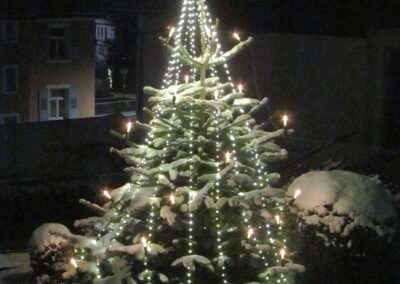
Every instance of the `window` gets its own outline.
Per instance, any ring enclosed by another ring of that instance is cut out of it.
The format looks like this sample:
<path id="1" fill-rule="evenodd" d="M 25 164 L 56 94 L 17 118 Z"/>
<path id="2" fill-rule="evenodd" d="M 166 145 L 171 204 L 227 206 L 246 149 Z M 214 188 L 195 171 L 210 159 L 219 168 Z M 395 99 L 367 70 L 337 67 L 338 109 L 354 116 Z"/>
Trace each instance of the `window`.
<path id="1" fill-rule="evenodd" d="M 14 42 L 18 41 L 17 40 L 17 22 L 15 21 L 6 21 L 4 22 L 3 23 L 3 41 L 7 43 Z"/>
<path id="2" fill-rule="evenodd" d="M 58 89 L 49 89 L 49 119 L 52 120 L 58 120 L 63 119 L 67 117 L 66 108 L 66 100 L 68 99 L 69 93 L 69 89 L 67 88 L 60 88 Z"/>
<path id="3" fill-rule="evenodd" d="M 66 27 L 50 27 L 49 30 L 49 38 L 48 42 L 49 52 L 49 58 L 53 60 L 61 60 L 66 59 L 68 58 L 67 51 L 66 31 Z"/>
<path id="4" fill-rule="evenodd" d="M 6 125 L 19 123 L 20 119 L 19 113 L 2 113 L 4 114 L 0 114 L 0 124 L 2 125 Z"/>
<path id="5" fill-rule="evenodd" d="M 18 90 L 18 66 L 14 65 L 5 65 L 7 66 L 3 66 L 3 92 L 6 93 L 16 93 Z"/>

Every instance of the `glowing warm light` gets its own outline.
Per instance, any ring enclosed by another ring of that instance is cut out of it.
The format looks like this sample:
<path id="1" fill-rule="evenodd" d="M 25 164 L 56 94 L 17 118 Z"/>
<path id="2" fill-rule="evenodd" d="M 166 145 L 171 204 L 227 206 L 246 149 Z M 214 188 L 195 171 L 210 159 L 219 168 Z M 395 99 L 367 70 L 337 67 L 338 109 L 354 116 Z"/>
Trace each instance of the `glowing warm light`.
<path id="1" fill-rule="evenodd" d="M 250 228 L 249 227 L 247 234 L 247 238 L 250 239 L 254 234 L 254 229 Z"/>
<path id="2" fill-rule="evenodd" d="M 301 194 L 301 189 L 297 189 L 295 192 L 294 196 L 293 197 L 294 199 L 298 198 Z"/>
<path id="3" fill-rule="evenodd" d="M 215 91 L 214 94 L 214 99 L 217 100 L 218 100 L 219 96 L 219 92 L 217 91 Z"/>
<path id="4" fill-rule="evenodd" d="M 284 126 L 285 127 L 287 127 L 288 121 L 289 120 L 288 115 L 285 114 L 282 119 Z"/>
<path id="5" fill-rule="evenodd" d="M 189 75 L 185 75 L 185 82 L 186 84 L 189 83 L 189 79 L 190 79 Z"/>
<path id="6" fill-rule="evenodd" d="M 169 199 L 172 205 L 173 204 L 174 206 L 175 202 L 175 197 L 172 193 L 169 198 Z"/>
<path id="7" fill-rule="evenodd" d="M 131 133 L 130 132 L 132 128 L 132 123 L 130 120 L 127 124 L 127 133 Z"/>
<path id="8" fill-rule="evenodd" d="M 233 36 L 236 40 L 241 41 L 241 39 L 239 33 L 235 32 L 234 31 Z"/>
<path id="9" fill-rule="evenodd" d="M 279 215 L 277 215 L 276 214 L 275 219 L 278 225 L 281 224 L 282 221 Z"/>
<path id="10" fill-rule="evenodd" d="M 280 252 L 281 259 L 284 260 L 286 253 L 285 249 L 281 249 Z"/>
<path id="11" fill-rule="evenodd" d="M 205 29 L 206 33 L 208 37 L 211 37 L 211 31 L 210 27 L 206 26 Z"/>
<path id="12" fill-rule="evenodd" d="M 230 152 L 228 152 L 225 154 L 226 162 L 226 163 L 230 163 L 231 159 L 231 155 Z"/>
<path id="13" fill-rule="evenodd" d="M 146 248 L 147 246 L 147 241 L 146 237 L 142 237 L 141 240 L 142 245 Z"/>
<path id="14" fill-rule="evenodd" d="M 110 194 L 107 190 L 104 190 L 103 193 L 104 196 L 111 200 L 112 198 Z"/>
<path id="15" fill-rule="evenodd" d="M 238 91 L 241 93 L 243 90 L 244 89 L 242 84 L 239 84 L 238 87 Z"/>
<path id="16" fill-rule="evenodd" d="M 71 264 L 76 268 L 78 268 L 78 265 L 76 260 L 72 258 L 70 261 Z"/>
<path id="17" fill-rule="evenodd" d="M 169 27 L 169 37 L 170 39 L 175 32 L 176 32 L 176 28 L 174 27 Z"/>

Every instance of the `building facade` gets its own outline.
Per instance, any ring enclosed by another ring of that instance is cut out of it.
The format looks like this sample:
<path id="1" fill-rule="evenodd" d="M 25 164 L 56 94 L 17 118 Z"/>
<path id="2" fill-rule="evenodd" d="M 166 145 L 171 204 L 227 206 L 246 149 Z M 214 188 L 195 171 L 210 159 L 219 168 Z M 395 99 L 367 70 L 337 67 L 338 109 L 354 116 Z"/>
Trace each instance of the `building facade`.
<path id="1" fill-rule="evenodd" d="M 96 58 L 100 52 L 106 57 L 108 50 L 106 43 L 108 39 L 113 39 L 114 31 L 110 22 L 90 17 L 77 17 L 48 18 L 31 17 L 3 19 L 1 23 L 0 62 L 1 67 L 0 94 L 0 123 L 30 122 L 91 117 L 95 115 L 95 80 Z"/>

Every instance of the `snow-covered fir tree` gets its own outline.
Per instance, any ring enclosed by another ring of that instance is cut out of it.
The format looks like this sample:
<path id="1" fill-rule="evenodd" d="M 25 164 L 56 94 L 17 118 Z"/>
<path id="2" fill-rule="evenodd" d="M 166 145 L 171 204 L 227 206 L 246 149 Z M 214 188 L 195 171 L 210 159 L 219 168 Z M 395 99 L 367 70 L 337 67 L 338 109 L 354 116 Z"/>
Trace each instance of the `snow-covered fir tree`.
<path id="1" fill-rule="evenodd" d="M 205 0 L 184 0 L 177 28 L 170 28 L 169 37 L 161 39 L 169 56 L 169 65 L 161 89 L 147 87 L 143 90 L 148 95 L 150 107 L 145 110 L 151 118 L 149 124 L 134 122 L 134 129 L 142 128 L 147 134 L 143 145 L 127 140 L 128 149 L 110 149 L 124 158 L 129 165 L 130 183 L 104 194 L 110 199 L 105 205 L 99 206 L 84 200 L 80 201 L 96 212 L 98 216 L 76 221 L 75 225 L 86 233 L 84 237 L 69 235 L 64 236 L 74 243 L 74 249 L 70 256 L 70 262 L 60 277 L 67 281 L 83 283 L 185 283 L 293 283 L 295 272 L 302 271 L 303 267 L 290 261 L 291 254 L 287 246 L 287 233 L 284 228 L 284 191 L 272 187 L 279 181 L 279 173 L 268 172 L 268 164 L 278 162 L 287 157 L 287 151 L 273 142 L 292 131 L 285 129 L 265 131 L 262 124 L 257 124 L 255 117 L 265 110 L 267 99 L 260 100 L 245 97 L 242 86 L 233 84 L 228 68 L 227 62 L 252 42 L 252 38 L 242 41 L 237 33 L 234 37 L 238 44 L 227 52 L 223 52 L 218 36 L 218 21 L 211 18 Z"/>

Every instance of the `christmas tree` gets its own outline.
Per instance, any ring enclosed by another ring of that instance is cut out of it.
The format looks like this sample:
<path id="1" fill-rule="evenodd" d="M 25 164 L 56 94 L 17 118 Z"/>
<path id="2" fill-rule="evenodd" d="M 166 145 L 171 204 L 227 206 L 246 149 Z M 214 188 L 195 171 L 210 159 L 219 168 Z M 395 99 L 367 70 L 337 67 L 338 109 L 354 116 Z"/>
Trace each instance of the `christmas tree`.
<path id="1" fill-rule="evenodd" d="M 293 283 L 295 271 L 302 270 L 302 266 L 292 263 L 286 244 L 287 233 L 284 228 L 284 209 L 285 191 L 271 187 L 279 181 L 279 174 L 268 171 L 268 165 L 285 159 L 288 152 L 273 142 L 292 132 L 285 128 L 272 131 L 264 131 L 264 124 L 257 124 L 255 117 L 265 110 L 267 99 L 246 98 L 241 85 L 235 86 L 228 70 L 228 61 L 252 42 L 252 38 L 242 41 L 237 33 L 233 35 L 238 44 L 227 52 L 223 52 L 218 36 L 218 20 L 213 21 L 204 0 L 184 0 L 177 28 L 170 28 L 169 37 L 160 39 L 169 54 L 169 65 L 161 89 L 147 87 L 143 90 L 149 97 L 150 108 L 144 109 L 151 118 L 148 124 L 137 122 L 128 126 L 127 139 L 131 128 L 146 131 L 145 143 L 139 144 L 127 140 L 128 149 L 110 149 L 125 159 L 129 166 L 126 170 L 130 173 L 130 182 L 122 187 L 103 193 L 110 200 L 102 207 L 84 200 L 80 201 L 96 212 L 99 216 L 76 221 L 75 225 L 87 233 L 84 237 L 68 235 L 73 244 L 70 254 L 70 265 L 60 277 L 81 283 L 185 283 Z"/>

